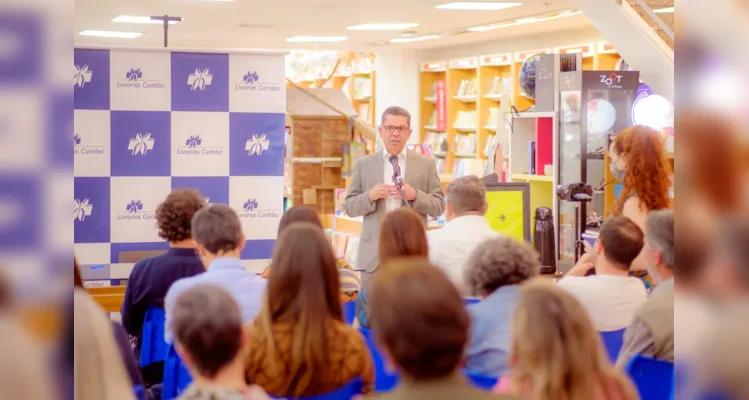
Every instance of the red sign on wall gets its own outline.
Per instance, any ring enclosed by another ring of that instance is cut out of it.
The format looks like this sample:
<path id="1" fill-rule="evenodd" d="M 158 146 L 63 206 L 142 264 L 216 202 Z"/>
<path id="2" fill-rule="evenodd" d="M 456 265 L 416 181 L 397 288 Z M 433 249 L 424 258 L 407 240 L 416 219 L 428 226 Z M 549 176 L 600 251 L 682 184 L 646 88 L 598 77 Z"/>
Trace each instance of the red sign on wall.
<path id="1" fill-rule="evenodd" d="M 447 130 L 447 103 L 446 88 L 446 84 L 444 80 L 440 80 L 436 82 L 436 123 L 438 131 L 443 132 Z"/>

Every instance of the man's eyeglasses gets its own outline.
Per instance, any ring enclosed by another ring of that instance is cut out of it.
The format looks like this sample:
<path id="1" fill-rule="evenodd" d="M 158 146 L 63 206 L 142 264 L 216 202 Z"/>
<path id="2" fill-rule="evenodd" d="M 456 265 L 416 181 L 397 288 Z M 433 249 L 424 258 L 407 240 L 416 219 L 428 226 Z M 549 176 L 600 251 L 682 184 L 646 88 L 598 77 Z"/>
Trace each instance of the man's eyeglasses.
<path id="1" fill-rule="evenodd" d="M 409 127 L 405 126 L 398 126 L 386 125 L 381 127 L 388 133 L 393 133 L 397 130 L 398 132 L 402 134 L 407 133 L 410 129 Z"/>

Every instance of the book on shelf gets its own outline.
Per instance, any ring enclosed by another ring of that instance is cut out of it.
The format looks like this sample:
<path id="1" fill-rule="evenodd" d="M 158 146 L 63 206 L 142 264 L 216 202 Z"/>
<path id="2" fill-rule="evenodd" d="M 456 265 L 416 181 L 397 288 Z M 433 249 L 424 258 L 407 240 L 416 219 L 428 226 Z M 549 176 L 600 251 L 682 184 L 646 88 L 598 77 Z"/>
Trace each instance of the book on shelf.
<path id="1" fill-rule="evenodd" d="M 354 80 L 354 98 L 370 97 L 372 95 L 371 78 L 360 77 L 356 76 Z"/>
<path id="2" fill-rule="evenodd" d="M 453 126 L 460 127 L 472 127 L 476 126 L 477 120 L 477 114 L 475 110 L 470 110 L 466 111 L 457 111 L 456 118 Z"/>
<path id="3" fill-rule="evenodd" d="M 468 80 L 462 80 L 460 81 L 456 95 L 461 97 L 466 96 L 475 96 L 477 91 L 476 84 L 476 79 L 475 78 Z"/>
<path id="4" fill-rule="evenodd" d="M 485 124 L 486 126 L 490 126 L 495 128 L 498 126 L 499 122 L 499 108 L 497 107 L 490 107 L 488 111 L 489 111 L 489 115 L 488 116 Z"/>
<path id="5" fill-rule="evenodd" d="M 528 169 L 528 173 L 532 175 L 536 173 L 535 169 L 536 159 L 536 142 L 534 141 L 529 141 L 528 144 L 529 157 L 528 158 L 529 162 Z"/>
<path id="6" fill-rule="evenodd" d="M 446 133 L 438 132 L 428 132 L 425 138 L 424 145 L 431 148 L 432 153 L 436 153 L 440 154 L 443 153 L 447 153 L 448 150 L 447 137 Z"/>
<path id="7" fill-rule="evenodd" d="M 493 153 L 495 149 L 496 143 L 496 135 L 488 135 L 487 140 L 483 150 L 483 154 L 488 155 Z M 498 154 L 498 157 L 502 157 L 502 154 Z"/>
<path id="8" fill-rule="evenodd" d="M 355 162 L 360 158 L 367 155 L 367 144 L 360 142 L 347 142 L 342 144 L 342 156 L 343 156 L 341 172 L 341 177 L 348 177 L 352 175 L 354 170 Z"/>
<path id="9" fill-rule="evenodd" d="M 334 190 L 335 198 L 335 215 L 346 215 L 344 210 L 343 205 L 345 201 L 346 191 L 348 191 L 344 188 L 338 188 Z"/>
<path id="10" fill-rule="evenodd" d="M 438 172 L 438 174 L 441 174 L 446 172 L 446 158 L 438 157 L 434 157 L 436 168 Z"/>
<path id="11" fill-rule="evenodd" d="M 439 81 L 435 82 L 432 85 L 429 97 L 436 97 L 437 93 L 437 89 L 438 83 Z"/>
<path id="12" fill-rule="evenodd" d="M 347 240 L 345 256 L 344 258 L 347 263 L 353 267 L 356 267 L 356 260 L 358 253 L 359 242 L 359 238 L 354 236 L 349 236 Z"/>
<path id="13" fill-rule="evenodd" d="M 506 76 L 499 75 L 494 77 L 493 77 L 490 88 L 489 93 L 487 93 L 491 95 L 510 94 L 512 90 L 512 82 L 511 78 Z"/>
<path id="14" fill-rule="evenodd" d="M 437 119 L 437 110 L 433 111 L 427 124 L 427 126 L 432 127 L 436 127 Z"/>
<path id="15" fill-rule="evenodd" d="M 460 158 L 455 160 L 453 170 L 453 176 L 458 177 L 469 175 L 483 176 L 484 164 L 484 160 L 477 158 Z"/>
<path id="16" fill-rule="evenodd" d="M 454 136 L 453 152 L 457 154 L 475 154 L 477 146 L 477 134 L 458 134 Z"/>

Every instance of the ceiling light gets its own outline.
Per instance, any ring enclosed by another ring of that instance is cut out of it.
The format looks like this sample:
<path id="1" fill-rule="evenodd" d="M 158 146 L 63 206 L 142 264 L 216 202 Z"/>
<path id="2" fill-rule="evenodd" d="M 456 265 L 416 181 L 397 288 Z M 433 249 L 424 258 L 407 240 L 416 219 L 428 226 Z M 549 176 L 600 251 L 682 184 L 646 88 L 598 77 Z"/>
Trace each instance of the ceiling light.
<path id="1" fill-rule="evenodd" d="M 674 13 L 674 7 L 669 7 L 667 8 L 663 8 L 654 10 L 653 12 L 656 13 Z"/>
<path id="2" fill-rule="evenodd" d="M 436 39 L 442 37 L 439 35 L 428 35 L 426 36 L 412 37 L 400 38 L 392 39 L 391 38 L 390 43 L 402 43 L 417 42 L 427 40 Z"/>
<path id="3" fill-rule="evenodd" d="M 86 30 L 79 32 L 79 35 L 86 36 L 102 37 L 113 38 L 123 38 L 130 39 L 138 37 L 142 35 L 142 33 L 136 32 L 109 31 L 94 30 Z"/>
<path id="4" fill-rule="evenodd" d="M 377 31 L 381 31 L 394 30 L 395 31 L 408 29 L 417 27 L 420 25 L 417 23 L 370 23 L 366 24 L 363 24 L 352 26 L 347 27 L 348 30 L 358 30 Z"/>
<path id="5" fill-rule="evenodd" d="M 151 18 L 153 17 L 147 16 L 134 16 L 120 15 L 112 20 L 112 22 L 129 23 L 152 24 L 163 24 L 163 20 L 155 20 Z M 168 24 L 175 24 L 181 21 L 170 20 Z"/>
<path id="6" fill-rule="evenodd" d="M 328 43 L 333 42 L 337 42 L 346 41 L 348 38 L 345 36 L 333 36 L 327 37 L 321 36 L 323 37 L 311 36 L 294 36 L 296 37 L 287 38 L 286 41 L 289 42 L 326 42 Z"/>
<path id="7" fill-rule="evenodd" d="M 438 9 L 459 10 L 471 10 L 494 11 L 505 9 L 522 5 L 522 3 L 503 3 L 481 2 L 454 2 L 435 6 L 434 8 Z"/>
<path id="8" fill-rule="evenodd" d="M 570 11 L 565 11 L 545 16 L 523 18 L 512 21 L 510 21 L 494 24 L 468 28 L 467 31 L 478 32 L 484 32 L 507 27 L 520 25 L 539 22 L 555 19 L 567 17 L 579 14 L 582 12 L 574 9 Z"/>

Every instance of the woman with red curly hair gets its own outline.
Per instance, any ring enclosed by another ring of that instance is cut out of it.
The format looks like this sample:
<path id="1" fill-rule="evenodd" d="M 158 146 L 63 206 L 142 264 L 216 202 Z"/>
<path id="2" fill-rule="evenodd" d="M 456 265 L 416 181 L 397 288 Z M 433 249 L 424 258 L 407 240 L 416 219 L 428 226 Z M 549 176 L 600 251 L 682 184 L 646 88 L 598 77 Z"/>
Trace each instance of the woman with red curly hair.
<path id="1" fill-rule="evenodd" d="M 612 175 L 623 184 L 623 189 L 621 194 L 614 204 L 613 214 L 628 217 L 644 231 L 645 222 L 648 212 L 672 207 L 672 202 L 669 195 L 669 190 L 672 185 L 672 169 L 666 157 L 664 140 L 658 132 L 646 126 L 638 125 L 626 129 L 615 136 L 610 148 L 610 167 Z M 633 262 L 632 269 L 641 270 L 646 269 L 641 255 Z"/>

